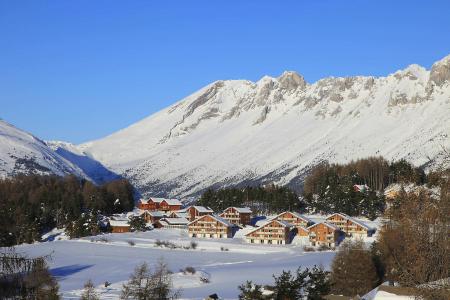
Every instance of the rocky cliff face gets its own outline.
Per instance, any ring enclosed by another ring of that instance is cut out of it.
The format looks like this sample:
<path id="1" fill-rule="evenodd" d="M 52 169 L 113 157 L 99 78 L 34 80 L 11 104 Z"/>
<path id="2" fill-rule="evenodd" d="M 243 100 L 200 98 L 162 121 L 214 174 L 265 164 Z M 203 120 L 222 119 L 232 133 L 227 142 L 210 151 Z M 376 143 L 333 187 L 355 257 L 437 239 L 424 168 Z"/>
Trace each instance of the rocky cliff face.
<path id="1" fill-rule="evenodd" d="M 131 126 L 102 139 L 77 146 L 77 150 L 98 161 L 115 172 L 130 179 L 140 191 L 147 194 L 182 197 L 195 195 L 210 186 L 221 187 L 231 185 L 258 184 L 272 182 L 299 187 L 307 171 L 320 161 L 342 162 L 374 155 L 381 155 L 389 159 L 405 158 L 417 165 L 435 168 L 449 162 L 443 150 L 450 147 L 450 55 L 433 65 L 430 71 L 415 64 L 384 77 L 359 76 L 343 78 L 335 77 L 326 78 L 310 84 L 300 75 L 294 72 L 284 72 L 279 78 L 265 77 L 256 82 L 244 80 L 228 80 L 214 82 L 173 105 Z"/>

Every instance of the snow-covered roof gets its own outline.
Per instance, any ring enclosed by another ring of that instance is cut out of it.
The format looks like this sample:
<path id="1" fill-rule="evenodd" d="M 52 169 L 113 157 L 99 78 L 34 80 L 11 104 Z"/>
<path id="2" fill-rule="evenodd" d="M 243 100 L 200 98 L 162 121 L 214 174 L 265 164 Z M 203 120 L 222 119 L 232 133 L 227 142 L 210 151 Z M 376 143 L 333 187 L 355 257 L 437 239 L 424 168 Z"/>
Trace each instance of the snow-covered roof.
<path id="1" fill-rule="evenodd" d="M 165 199 L 162 201 L 164 201 L 169 205 L 182 205 L 182 204 L 179 200 L 175 199 Z"/>
<path id="2" fill-rule="evenodd" d="M 271 220 L 260 226 L 252 230 L 246 234 L 245 234 L 246 236 L 268 225 L 272 222 L 276 222 L 283 226 L 284 227 L 293 227 L 293 225 L 285 221 L 280 220 L 276 219 L 271 219 Z"/>
<path id="3" fill-rule="evenodd" d="M 214 214 L 208 214 L 210 215 L 205 215 L 198 218 L 189 223 L 189 225 L 194 223 L 209 216 L 228 227 L 233 227 L 234 225 L 227 220 L 218 216 Z"/>
<path id="4" fill-rule="evenodd" d="M 346 219 L 368 230 L 372 230 L 372 228 L 371 228 L 365 224 L 363 222 L 358 220 L 343 213 L 335 213 L 326 218 L 326 220 L 327 220 L 332 217 L 336 215 L 338 215 L 345 219 Z"/>
<path id="5" fill-rule="evenodd" d="M 172 212 L 171 215 L 175 215 L 179 218 L 186 218 L 190 215 L 188 213 L 183 211 L 184 212 L 180 211 L 175 211 L 177 212 Z"/>
<path id="6" fill-rule="evenodd" d="M 232 208 L 236 210 L 237 212 L 242 213 L 252 213 L 252 210 L 248 207 L 229 207 L 224 210 L 225 211 Z"/>
<path id="7" fill-rule="evenodd" d="M 296 217 L 305 221 L 309 223 L 313 223 L 314 222 L 310 219 L 296 212 L 286 211 L 284 212 L 283 212 L 276 216 L 275 219 L 281 216 L 286 213 L 290 213 Z"/>
<path id="8" fill-rule="evenodd" d="M 160 203 L 164 200 L 166 200 L 165 198 L 149 197 L 148 201 L 151 200 L 151 201 L 156 203 Z"/>
<path id="9" fill-rule="evenodd" d="M 308 227 L 307 226 L 307 230 L 309 230 L 314 227 L 320 225 L 318 224 L 323 224 L 330 228 L 334 230 L 340 230 L 340 228 L 333 224 L 326 221 L 321 222 L 317 223 L 316 223 Z"/>
<path id="10" fill-rule="evenodd" d="M 122 220 L 110 220 L 109 223 L 111 226 L 116 227 L 116 226 L 119 227 L 129 227 L 128 221 Z"/>
<path id="11" fill-rule="evenodd" d="M 197 211 L 205 213 L 213 213 L 214 211 L 210 208 L 209 208 L 202 206 L 191 206 L 194 207 Z"/>
<path id="12" fill-rule="evenodd" d="M 146 213 L 153 217 L 162 217 L 166 216 L 166 213 L 161 211 L 144 211 L 139 214 L 142 215 Z"/>
<path id="13" fill-rule="evenodd" d="M 185 218 L 164 218 L 159 221 L 161 222 L 165 222 L 170 225 L 188 225 L 190 221 Z"/>

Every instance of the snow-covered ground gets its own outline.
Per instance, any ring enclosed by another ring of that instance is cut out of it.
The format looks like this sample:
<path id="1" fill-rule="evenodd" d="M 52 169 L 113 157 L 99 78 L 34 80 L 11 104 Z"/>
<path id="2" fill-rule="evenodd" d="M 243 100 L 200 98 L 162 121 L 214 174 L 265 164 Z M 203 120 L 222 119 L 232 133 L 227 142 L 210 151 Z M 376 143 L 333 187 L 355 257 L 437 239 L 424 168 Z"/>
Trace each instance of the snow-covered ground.
<path id="1" fill-rule="evenodd" d="M 174 287 L 182 289 L 182 299 L 202 299 L 209 294 L 217 293 L 226 299 L 237 299 L 238 293 L 237 286 L 249 280 L 262 284 L 268 284 L 273 282 L 272 274 L 276 274 L 284 270 L 295 270 L 300 266 L 304 267 L 320 265 L 328 269 L 335 254 L 331 251 L 325 252 L 303 252 L 301 245 L 288 245 L 280 246 L 247 244 L 238 235 L 231 239 L 193 239 L 189 238 L 186 230 L 168 229 L 162 229 L 146 232 L 113 234 L 70 240 L 58 240 L 58 236 L 52 241 L 30 245 L 26 244 L 17 247 L 17 251 L 32 256 L 51 254 L 52 258 L 50 263 L 51 272 L 58 278 L 60 289 L 64 299 L 78 299 L 84 284 L 90 278 L 97 287 L 102 299 L 118 299 L 122 285 L 128 278 L 138 264 L 146 262 L 152 267 L 160 258 L 164 258 L 173 272 Z M 178 245 L 188 246 L 192 240 L 198 242 L 198 249 L 192 250 L 159 248 L 154 246 L 157 239 L 173 242 Z M 195 275 L 185 275 L 179 270 L 188 266 L 194 267 L 197 271 Z M 210 283 L 202 283 L 199 277 L 206 277 L 210 279 Z M 103 288 L 105 280 L 113 284 L 107 288 Z M 135 245 L 130 245 L 129 241 L 133 241 Z M 221 248 L 229 250 L 224 252 Z"/>

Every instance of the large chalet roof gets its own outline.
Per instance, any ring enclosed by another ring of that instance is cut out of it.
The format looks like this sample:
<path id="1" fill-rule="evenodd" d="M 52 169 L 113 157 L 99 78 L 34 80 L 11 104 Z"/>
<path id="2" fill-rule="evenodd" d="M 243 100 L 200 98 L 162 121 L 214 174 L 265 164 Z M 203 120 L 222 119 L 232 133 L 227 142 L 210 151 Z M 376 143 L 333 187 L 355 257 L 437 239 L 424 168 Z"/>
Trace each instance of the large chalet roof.
<path id="1" fill-rule="evenodd" d="M 251 209 L 248 207 L 229 207 L 225 209 L 224 212 L 227 211 L 227 210 L 232 208 L 236 210 L 237 212 L 242 213 L 252 213 Z"/>
<path id="2" fill-rule="evenodd" d="M 296 212 L 288 211 L 284 211 L 286 212 L 283 212 L 276 216 L 275 218 L 277 218 L 286 213 L 290 213 L 296 217 L 305 221 L 308 223 L 315 223 L 312 220 Z"/>
<path id="3" fill-rule="evenodd" d="M 277 222 L 278 223 L 284 227 L 293 227 L 293 225 L 285 221 L 274 219 L 272 219 L 270 220 L 264 224 L 252 230 L 246 234 L 244 235 L 246 236 L 260 229 L 265 227 L 271 223 L 273 222 Z"/>
<path id="4" fill-rule="evenodd" d="M 372 230 L 372 228 L 371 228 L 362 222 L 358 220 L 343 213 L 335 213 L 326 218 L 327 220 L 332 217 L 336 215 L 338 215 L 345 219 L 350 221 L 366 229 L 367 230 Z"/>
<path id="5" fill-rule="evenodd" d="M 316 223 L 308 227 L 307 226 L 307 230 L 309 230 L 314 227 L 319 226 L 317 225 L 323 224 L 328 227 L 334 230 L 340 230 L 340 228 L 333 224 L 326 221 L 321 222 L 317 223 Z"/>
<path id="6" fill-rule="evenodd" d="M 218 216 L 214 214 L 208 214 L 210 215 L 205 215 L 198 218 L 190 222 L 188 225 L 190 225 L 209 216 L 210 217 L 211 217 L 217 221 L 223 224 L 228 227 L 233 227 L 234 225 L 227 220 Z"/>

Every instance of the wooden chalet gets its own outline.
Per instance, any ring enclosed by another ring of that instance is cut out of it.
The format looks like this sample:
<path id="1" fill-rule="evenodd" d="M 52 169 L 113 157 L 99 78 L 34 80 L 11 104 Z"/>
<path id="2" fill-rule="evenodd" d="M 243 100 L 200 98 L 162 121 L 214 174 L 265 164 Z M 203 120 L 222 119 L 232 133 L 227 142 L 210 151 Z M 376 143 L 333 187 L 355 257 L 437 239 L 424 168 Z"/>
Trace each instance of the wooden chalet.
<path id="1" fill-rule="evenodd" d="M 309 231 L 309 239 L 312 246 L 317 246 L 324 245 L 330 247 L 334 247 L 338 244 L 340 235 L 340 228 L 335 225 L 331 223 L 325 221 L 325 222 L 316 223 L 307 228 Z"/>
<path id="2" fill-rule="evenodd" d="M 185 218 L 172 218 L 166 217 L 159 220 L 154 224 L 155 228 L 164 228 L 183 229 L 187 229 L 188 227 L 189 221 Z"/>
<path id="3" fill-rule="evenodd" d="M 341 213 L 335 213 L 330 216 L 326 218 L 326 221 L 335 225 L 340 228 L 341 231 L 345 232 L 347 236 L 371 236 L 374 230 L 363 223 L 345 214 Z"/>
<path id="4" fill-rule="evenodd" d="M 109 224 L 112 230 L 112 233 L 121 233 L 130 232 L 130 225 L 129 225 L 127 220 L 111 220 L 110 219 Z"/>
<path id="5" fill-rule="evenodd" d="M 246 225 L 250 224 L 251 217 L 252 213 L 251 209 L 247 207 L 229 207 L 223 211 L 219 216 L 227 220 L 231 223 L 235 225 Z"/>
<path id="6" fill-rule="evenodd" d="M 216 215 L 204 215 L 192 221 L 188 225 L 188 232 L 190 237 L 216 238 L 231 238 L 233 235 L 233 224 L 222 218 Z"/>
<path id="7" fill-rule="evenodd" d="M 273 219 L 265 224 L 251 231 L 245 235 L 247 242 L 251 243 L 268 244 L 290 244 L 292 237 L 291 230 L 293 227 L 293 225 L 281 220 Z"/>
<path id="8" fill-rule="evenodd" d="M 193 221 L 198 218 L 207 215 L 214 214 L 214 211 L 211 209 L 206 207 L 200 206 L 189 206 L 185 211 L 188 215 L 188 219 L 189 221 Z"/>
<path id="9" fill-rule="evenodd" d="M 159 205 L 159 210 L 167 212 L 177 211 L 181 209 L 182 204 L 179 200 L 175 199 L 165 199 L 161 201 Z"/>
<path id="10" fill-rule="evenodd" d="M 151 223 L 154 224 L 154 223 L 162 218 L 166 217 L 166 215 L 164 212 L 160 211 L 149 211 L 145 210 L 139 214 L 142 216 L 147 223 Z"/>
<path id="11" fill-rule="evenodd" d="M 286 211 L 276 216 L 275 219 L 287 222 L 293 225 L 297 228 L 299 227 L 303 227 L 305 228 L 313 224 L 314 222 L 306 217 L 302 215 L 295 212 Z"/>
<path id="12" fill-rule="evenodd" d="M 176 199 L 171 199 L 159 198 L 151 197 L 147 199 L 140 199 L 137 206 L 140 209 L 144 210 L 155 211 L 159 210 L 167 212 L 168 211 L 176 211 L 180 210 L 182 205 L 180 201 Z"/>

